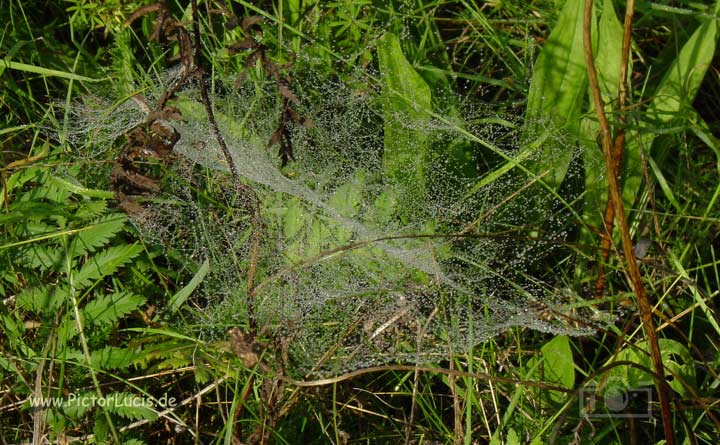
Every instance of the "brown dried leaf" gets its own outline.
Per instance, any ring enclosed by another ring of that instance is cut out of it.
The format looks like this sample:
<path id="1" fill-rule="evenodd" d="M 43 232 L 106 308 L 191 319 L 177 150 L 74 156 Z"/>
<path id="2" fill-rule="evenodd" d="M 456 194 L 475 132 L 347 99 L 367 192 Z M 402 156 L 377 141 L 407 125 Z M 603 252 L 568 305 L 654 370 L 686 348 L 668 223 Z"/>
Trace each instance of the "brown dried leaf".
<path id="1" fill-rule="evenodd" d="M 162 32 L 164 25 L 165 20 L 166 16 L 164 9 L 160 9 L 157 15 L 153 29 L 149 37 L 149 41 L 160 41 L 160 36 Z"/>
<path id="2" fill-rule="evenodd" d="M 269 148 L 281 141 L 282 135 L 284 129 L 284 125 L 282 123 L 276 130 L 273 134 L 268 144 Z"/>
<path id="3" fill-rule="evenodd" d="M 230 55 L 234 55 L 240 52 L 245 51 L 252 49 L 256 49 L 260 46 L 253 38 L 248 36 L 242 41 L 238 43 L 229 46 L 228 51 Z"/>
<path id="4" fill-rule="evenodd" d="M 188 33 L 182 28 L 178 28 L 179 32 L 180 48 L 180 55 L 182 64 L 185 68 L 187 72 L 192 72 L 194 68 L 194 54 L 192 42 Z"/>
<path id="5" fill-rule="evenodd" d="M 234 15 L 233 15 L 225 22 L 225 26 L 227 30 L 232 30 L 240 26 L 240 22 L 238 17 Z"/>
<path id="6" fill-rule="evenodd" d="M 177 121 L 182 120 L 182 116 L 180 110 L 175 107 L 166 107 L 159 112 L 153 111 L 148 114 L 147 121 L 164 120 L 172 120 Z"/>
<path id="7" fill-rule="evenodd" d="M 127 182 L 128 184 L 133 186 L 143 191 L 154 193 L 159 192 L 160 188 L 158 181 L 135 172 L 132 172 L 123 170 L 120 178 Z"/>
<path id="8" fill-rule="evenodd" d="M 143 6 L 134 11 L 123 23 L 126 27 L 130 25 L 139 18 L 150 13 L 158 11 L 165 8 L 164 0 L 156 3 L 148 5 Z"/>
<path id="9" fill-rule="evenodd" d="M 117 191 L 116 196 L 117 201 L 118 199 L 118 207 L 126 213 L 132 217 L 138 217 L 143 214 L 146 210 L 143 206 L 132 200 L 122 193 Z"/>
<path id="10" fill-rule="evenodd" d="M 252 37 L 248 35 L 245 39 L 237 44 L 232 46 L 242 50 L 250 49 L 254 49 L 258 47 L 259 45 L 257 41 Z"/>
<path id="11" fill-rule="evenodd" d="M 264 61 L 264 55 L 262 50 L 258 49 L 249 55 L 246 60 L 244 64 L 245 69 L 248 70 L 255 65 L 255 64 L 258 59 L 263 59 Z"/>
<path id="12" fill-rule="evenodd" d="M 278 154 L 281 160 L 281 167 L 285 167 L 290 160 L 295 161 L 292 144 L 289 135 L 285 131 L 282 141 Z"/>
<path id="13" fill-rule="evenodd" d="M 302 123 L 303 118 L 298 112 L 291 108 L 288 108 L 287 111 L 288 116 L 290 117 L 291 121 L 295 123 L 300 124 Z"/>
<path id="14" fill-rule="evenodd" d="M 254 348 L 255 343 L 252 337 L 236 327 L 231 329 L 227 332 L 230 338 L 230 347 L 233 353 L 237 355 L 242 360 L 244 365 L 248 368 L 254 367 L 259 361 L 259 357 Z"/>
<path id="15" fill-rule="evenodd" d="M 244 18 L 242 21 L 242 28 L 245 32 L 246 31 L 262 22 L 265 19 L 261 16 L 255 15 Z"/>
<path id="16" fill-rule="evenodd" d="M 306 128 L 313 128 L 313 123 L 311 118 L 304 116 L 300 115 L 298 112 L 291 108 L 287 108 L 287 112 L 291 120 L 295 123 L 303 126 Z"/>
<path id="17" fill-rule="evenodd" d="M 287 99 L 291 101 L 296 102 L 299 98 L 296 96 L 285 82 L 278 82 L 278 89 L 282 96 Z"/>
<path id="18" fill-rule="evenodd" d="M 238 77 L 235 81 L 234 84 L 237 89 L 241 88 L 244 84 L 249 74 L 249 72 L 247 68 L 245 68 Z"/>

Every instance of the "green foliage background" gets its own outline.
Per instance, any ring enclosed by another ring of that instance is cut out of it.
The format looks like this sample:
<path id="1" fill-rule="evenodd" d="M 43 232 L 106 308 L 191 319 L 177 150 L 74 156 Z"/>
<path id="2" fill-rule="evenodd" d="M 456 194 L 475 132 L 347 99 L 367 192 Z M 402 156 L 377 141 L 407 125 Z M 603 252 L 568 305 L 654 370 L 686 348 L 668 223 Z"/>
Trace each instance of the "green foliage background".
<path id="1" fill-rule="evenodd" d="M 328 78 L 338 78 L 362 91 L 368 84 L 352 77 L 356 67 L 367 67 L 380 91 L 384 142 L 382 169 L 395 182 L 376 202 L 375 217 L 409 221 L 433 186 L 433 164 L 446 159 L 459 178 L 473 182 L 466 196 L 507 175 L 536 179 L 554 199 L 541 203 L 579 227 L 563 258 L 543 259 L 534 274 L 553 277 L 557 292 L 569 290 L 577 297 L 567 310 L 623 309 L 620 320 L 589 338 L 568 338 L 514 328 L 464 354 L 442 358 L 435 366 L 512 379 L 491 383 L 441 373 L 388 370 L 305 392 L 293 407 L 269 425 L 261 368 L 249 369 L 222 337 L 197 338 L 192 313 L 203 302 L 193 297 L 208 273 L 207 263 L 192 264 L 180 252 L 146 241 L 118 208 L 109 184 L 113 150 L 103 158 L 82 155 L 95 143 L 121 144 L 121 125 L 98 130 L 94 141 L 81 143 L 71 118 L 79 97 L 103 91 L 123 97 L 149 91 L 179 51 L 177 44 L 151 41 L 155 17 L 149 14 L 128 27 L 123 21 L 146 2 L 106 1 L 25 2 L 10 0 L 0 5 L 0 96 L 2 100 L 0 228 L 0 436 L 6 442 L 25 442 L 46 433 L 50 441 L 78 438 L 96 443 L 223 442 L 248 435 L 266 422 L 272 443 L 357 443 L 361 442 L 522 443 L 570 442 L 575 434 L 587 443 L 660 442 L 659 431 L 647 422 L 633 429 L 625 420 L 602 417 L 586 427 L 577 402 L 585 388 L 607 385 L 626 390 L 648 385 L 648 375 L 636 367 L 611 363 L 625 361 L 650 368 L 647 348 L 617 256 L 611 257 L 608 298 L 590 300 L 597 252 L 596 238 L 607 193 L 596 149 L 598 127 L 588 96 L 581 35 L 581 0 L 474 2 L 440 0 L 332 2 L 294 0 L 228 3 L 238 17 L 263 16 L 261 41 L 273 62 L 286 63 L 298 53 L 315 62 Z M 657 304 L 663 354 L 676 396 L 694 407 L 673 412 L 679 440 L 712 444 L 719 433 L 717 399 L 720 330 L 715 309 L 720 281 L 718 262 L 720 148 L 717 141 L 720 88 L 716 50 L 720 1 L 709 5 L 681 1 L 638 3 L 633 42 L 628 140 L 622 175 L 625 204 L 631 216 L 635 241 L 653 240 L 649 257 L 642 255 L 646 284 Z M 602 92 L 612 119 L 619 77 L 622 2 L 595 1 L 594 45 Z M 205 2 L 201 2 L 204 53 L 211 76 L 224 77 L 244 71 L 247 53 L 234 54 L 227 47 L 245 37 L 241 28 L 223 28 L 220 15 L 208 20 Z M 328 238 L 348 243 L 350 235 L 301 218 L 302 205 L 289 201 L 282 222 L 286 238 L 299 240 L 287 253 L 291 261 L 318 254 L 329 247 Z M 512 154 L 465 128 L 460 118 L 464 106 L 478 99 L 497 114 L 487 120 L 518 131 L 524 148 Z M 359 175 L 338 190 L 331 205 L 344 215 L 355 218 L 367 177 Z M 139 396 L 150 403 L 168 392 L 189 403 L 162 415 L 158 405 L 129 407 L 117 401 Z M 439 144 L 419 129 L 434 119 L 457 131 L 450 143 Z M 39 418 L 31 408 L 31 397 L 66 398 L 78 393 L 77 401 L 50 408 Z M 167 2 L 176 18 L 190 21 L 190 7 L 185 2 Z M 568 183 L 566 172 L 583 169 L 584 181 Z M 236 424 L 226 420 L 239 405 L 244 411 Z M 213 199 L 211 179 L 197 193 Z M 521 384 L 528 380 L 550 385 L 553 389 Z M 524 116 L 523 125 L 509 121 L 510 116 Z M 282 397 L 297 397 L 288 384 Z M 230 211 L 214 201 L 216 211 Z M 96 400 L 89 409 L 81 400 Z"/>

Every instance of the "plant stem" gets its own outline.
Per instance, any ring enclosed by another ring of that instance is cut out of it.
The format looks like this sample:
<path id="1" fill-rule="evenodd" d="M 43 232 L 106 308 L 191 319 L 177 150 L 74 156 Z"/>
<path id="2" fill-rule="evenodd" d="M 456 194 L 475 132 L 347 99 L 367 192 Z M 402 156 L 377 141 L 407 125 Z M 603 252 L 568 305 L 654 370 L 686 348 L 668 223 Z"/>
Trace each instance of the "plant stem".
<path id="1" fill-rule="evenodd" d="M 615 171 L 619 171 L 623 155 L 625 143 L 625 131 L 628 90 L 628 72 L 634 11 L 634 0 L 628 0 L 625 13 L 618 92 L 618 124 L 615 132 L 613 156 Z M 610 248 L 612 243 L 612 234 L 614 230 L 614 218 L 615 214 L 612 199 L 608 195 L 604 216 L 604 229 L 602 233 L 601 250 L 601 258 L 598 269 L 598 275 L 595 285 L 595 298 L 601 298 L 604 293 L 606 281 L 605 264 L 609 257 Z"/>
<path id="2" fill-rule="evenodd" d="M 236 165 L 218 125 L 214 114 L 202 65 L 202 59 L 201 55 L 202 49 L 197 0 L 192 0 L 192 20 L 194 36 L 194 61 L 198 79 L 201 97 L 211 128 L 212 132 L 222 151 L 229 168 L 235 190 L 243 195 L 241 198 L 252 222 L 253 228 L 250 263 L 246 279 L 247 301 L 247 313 L 250 333 L 254 335 L 257 331 L 254 304 L 255 287 L 254 283 L 260 252 L 260 234 L 262 226 L 257 196 L 252 188 L 240 181 L 240 176 Z"/>
<path id="3" fill-rule="evenodd" d="M 586 0 L 584 5 L 583 28 L 584 51 L 590 88 L 600 126 L 601 143 L 606 166 L 610 194 L 621 237 L 629 284 L 635 294 L 643 325 L 649 344 L 651 357 L 657 378 L 657 387 L 661 408 L 666 445 L 674 445 L 674 436 L 667 390 L 667 384 L 656 331 L 652 315 L 652 308 L 635 258 L 619 184 L 611 139 L 610 126 L 605 112 L 592 50 L 591 27 L 593 0 Z"/>

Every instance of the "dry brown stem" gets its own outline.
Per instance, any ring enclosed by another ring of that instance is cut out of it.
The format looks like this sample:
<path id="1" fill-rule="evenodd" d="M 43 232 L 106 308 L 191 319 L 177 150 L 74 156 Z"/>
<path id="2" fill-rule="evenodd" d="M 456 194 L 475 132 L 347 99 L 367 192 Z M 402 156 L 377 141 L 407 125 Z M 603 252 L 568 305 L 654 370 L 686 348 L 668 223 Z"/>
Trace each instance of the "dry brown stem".
<path id="1" fill-rule="evenodd" d="M 643 283 L 638 264 L 635 258 L 616 168 L 617 162 L 614 157 L 614 151 L 612 145 L 610 125 L 605 112 L 592 50 L 591 28 L 593 0 L 586 0 L 583 18 L 583 30 L 584 50 L 590 89 L 600 126 L 601 143 L 608 177 L 610 197 L 612 201 L 615 215 L 622 242 L 622 247 L 627 268 L 627 276 L 629 284 L 635 295 L 645 333 L 647 337 L 654 369 L 660 379 L 656 382 L 661 408 L 665 438 L 668 445 L 674 445 L 674 436 L 667 390 L 668 385 L 664 378 L 665 372 L 652 313 L 652 306 Z M 621 77 L 621 83 L 626 82 Z M 628 7 L 633 6 L 629 2 Z"/>

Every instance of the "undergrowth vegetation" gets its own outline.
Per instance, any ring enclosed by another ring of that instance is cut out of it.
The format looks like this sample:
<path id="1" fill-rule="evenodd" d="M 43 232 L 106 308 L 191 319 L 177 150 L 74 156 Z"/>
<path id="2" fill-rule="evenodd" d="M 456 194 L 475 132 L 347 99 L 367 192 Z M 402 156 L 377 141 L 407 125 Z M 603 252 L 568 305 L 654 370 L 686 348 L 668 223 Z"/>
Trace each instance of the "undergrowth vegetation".
<path id="1" fill-rule="evenodd" d="M 0 73 L 2 109 L 0 223 L 0 443 L 414 443 L 709 443 L 719 437 L 720 327 L 717 316 L 720 171 L 720 72 L 717 67 L 720 5 L 685 1 L 373 1 L 104 1 L 26 2 L 11 0 L 0 5 Z"/>

